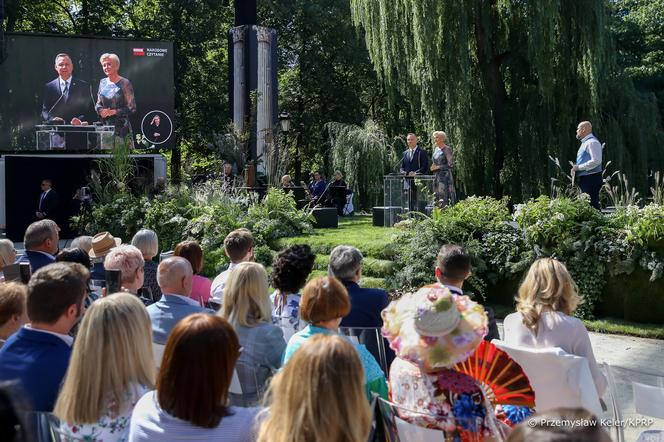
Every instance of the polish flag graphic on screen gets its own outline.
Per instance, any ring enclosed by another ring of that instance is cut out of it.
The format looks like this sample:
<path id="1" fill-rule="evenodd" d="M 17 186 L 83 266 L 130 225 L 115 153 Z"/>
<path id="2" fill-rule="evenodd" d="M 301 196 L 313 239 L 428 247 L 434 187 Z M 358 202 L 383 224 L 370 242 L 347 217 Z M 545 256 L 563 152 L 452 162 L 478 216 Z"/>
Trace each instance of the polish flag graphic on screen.
<path id="1" fill-rule="evenodd" d="M 136 56 L 145 56 L 145 52 L 143 48 L 133 48 L 133 55 Z"/>

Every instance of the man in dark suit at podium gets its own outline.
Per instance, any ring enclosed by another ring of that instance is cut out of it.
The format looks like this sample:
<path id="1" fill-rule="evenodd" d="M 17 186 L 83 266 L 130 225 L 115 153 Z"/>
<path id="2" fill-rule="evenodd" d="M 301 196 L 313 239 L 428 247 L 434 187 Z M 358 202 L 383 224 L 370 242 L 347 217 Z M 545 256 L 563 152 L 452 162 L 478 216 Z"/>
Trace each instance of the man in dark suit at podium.
<path id="1" fill-rule="evenodd" d="M 73 76 L 73 64 L 69 55 L 61 52 L 55 59 L 55 69 L 59 76 L 45 85 L 41 115 L 43 121 L 56 124 L 71 125 L 78 125 L 85 124 L 95 119 L 94 107 L 90 84 Z M 86 138 L 82 137 L 67 137 L 76 145 L 64 146 L 64 139 L 55 141 L 51 140 L 52 147 L 86 148 Z"/>
<path id="2" fill-rule="evenodd" d="M 409 210 L 412 211 L 417 209 L 417 189 L 414 182 L 414 176 L 427 173 L 429 164 L 426 152 L 419 147 L 417 137 L 414 133 L 407 134 L 407 142 L 408 148 L 403 154 L 401 163 L 400 172 L 405 175 L 404 184 L 404 191 L 407 195 Z"/>

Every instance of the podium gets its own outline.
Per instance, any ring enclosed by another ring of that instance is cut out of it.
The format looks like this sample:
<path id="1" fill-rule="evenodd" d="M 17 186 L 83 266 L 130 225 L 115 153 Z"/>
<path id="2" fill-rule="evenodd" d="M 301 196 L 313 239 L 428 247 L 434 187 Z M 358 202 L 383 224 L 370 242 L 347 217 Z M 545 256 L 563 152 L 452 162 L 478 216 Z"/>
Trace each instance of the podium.
<path id="1" fill-rule="evenodd" d="M 77 150 L 81 151 L 102 150 L 109 150 L 114 147 L 115 139 L 114 134 L 115 130 L 115 126 L 99 125 L 78 125 L 56 124 L 42 124 L 35 126 L 36 131 L 36 150 Z"/>
<path id="2" fill-rule="evenodd" d="M 412 212 L 430 213 L 435 201 L 434 184 L 434 175 L 418 175 L 411 177 L 401 174 L 384 175 L 384 206 L 376 209 L 381 209 L 375 213 L 383 212 L 383 226 L 390 227 L 399 221 L 400 215 L 403 217 Z"/>

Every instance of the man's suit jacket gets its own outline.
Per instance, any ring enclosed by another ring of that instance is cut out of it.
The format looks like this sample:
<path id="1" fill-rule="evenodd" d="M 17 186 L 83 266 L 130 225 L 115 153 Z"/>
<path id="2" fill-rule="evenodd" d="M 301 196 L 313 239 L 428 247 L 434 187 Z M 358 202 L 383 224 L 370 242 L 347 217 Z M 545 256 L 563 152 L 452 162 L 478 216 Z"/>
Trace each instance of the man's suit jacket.
<path id="1" fill-rule="evenodd" d="M 428 157 L 427 153 L 423 150 L 418 145 L 413 153 L 412 158 L 409 158 L 409 153 L 410 149 L 405 150 L 402 158 L 400 172 L 406 174 L 411 172 L 415 172 L 419 174 L 424 174 L 428 173 L 429 164 Z"/>
<path id="2" fill-rule="evenodd" d="M 383 323 L 381 312 L 389 305 L 389 300 L 387 292 L 381 289 L 367 288 L 361 288 L 357 283 L 350 281 L 342 281 L 347 290 L 351 301 L 351 310 L 349 314 L 342 319 L 340 327 L 382 327 Z"/>
<path id="3" fill-rule="evenodd" d="M 180 320 L 189 315 L 197 313 L 207 313 L 214 314 L 214 311 L 195 305 L 190 304 L 177 296 L 166 294 L 162 294 L 161 300 L 147 307 L 148 312 L 152 323 L 153 338 L 153 342 L 158 344 L 165 345 L 172 329 Z"/>
<path id="4" fill-rule="evenodd" d="M 51 334 L 26 328 L 22 328 L 10 337 L 0 351 L 0 380 L 4 381 L 15 380 L 19 381 L 23 390 L 31 400 L 32 405 L 35 411 L 52 411 L 63 379 L 68 366 L 72 348 L 60 338 Z"/>
<path id="5" fill-rule="evenodd" d="M 29 262 L 31 269 L 31 273 L 34 273 L 42 267 L 55 262 L 55 257 L 39 252 L 26 250 L 24 255 L 18 260 L 18 263 Z"/>
<path id="6" fill-rule="evenodd" d="M 72 118 L 79 118 L 83 116 L 82 120 L 92 122 L 97 119 L 93 101 L 91 94 L 90 84 L 75 77 L 72 77 L 68 93 L 67 101 L 64 97 L 60 98 L 62 94 L 58 77 L 45 85 L 43 99 L 43 103 L 41 115 L 44 121 L 57 117 L 64 118 L 64 124 L 69 124 Z"/>
<path id="7" fill-rule="evenodd" d="M 58 211 L 59 201 L 57 193 L 52 189 L 50 189 L 42 201 L 41 197 L 41 193 L 37 206 L 37 211 L 43 213 L 45 218 L 57 221 L 58 217 Z"/>

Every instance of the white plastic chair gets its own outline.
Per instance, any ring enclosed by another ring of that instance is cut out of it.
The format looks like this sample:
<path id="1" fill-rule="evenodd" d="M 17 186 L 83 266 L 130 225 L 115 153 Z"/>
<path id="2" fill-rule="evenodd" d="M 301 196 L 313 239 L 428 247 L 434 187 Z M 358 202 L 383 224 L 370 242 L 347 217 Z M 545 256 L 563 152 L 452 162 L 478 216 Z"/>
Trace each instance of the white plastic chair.
<path id="1" fill-rule="evenodd" d="M 617 427 L 619 431 L 618 441 L 657 442 L 664 442 L 664 375 L 640 370 L 638 371 L 616 366 L 610 366 L 608 376 L 610 388 L 615 391 L 617 414 L 617 421 L 625 424 Z"/>
<path id="2" fill-rule="evenodd" d="M 363 344 L 376 359 L 379 364 L 386 375 L 389 373 L 389 368 L 387 362 L 387 356 L 384 337 L 382 335 L 380 327 L 339 327 L 339 333 L 348 337 L 354 344 Z"/>
<path id="3" fill-rule="evenodd" d="M 569 354 L 557 347 L 539 349 L 508 345 L 503 341 L 493 339 L 492 343 L 505 352 L 521 366 L 528 377 L 532 387 L 535 392 L 536 409 L 539 413 L 561 407 L 575 408 L 579 407 L 584 408 L 598 416 L 602 416 L 602 409 L 597 391 L 586 358 Z"/>
<path id="4" fill-rule="evenodd" d="M 165 348 L 165 345 L 153 342 L 152 347 L 153 345 L 153 354 L 155 362 L 156 367 L 157 369 L 160 367 L 164 352 Z"/>

